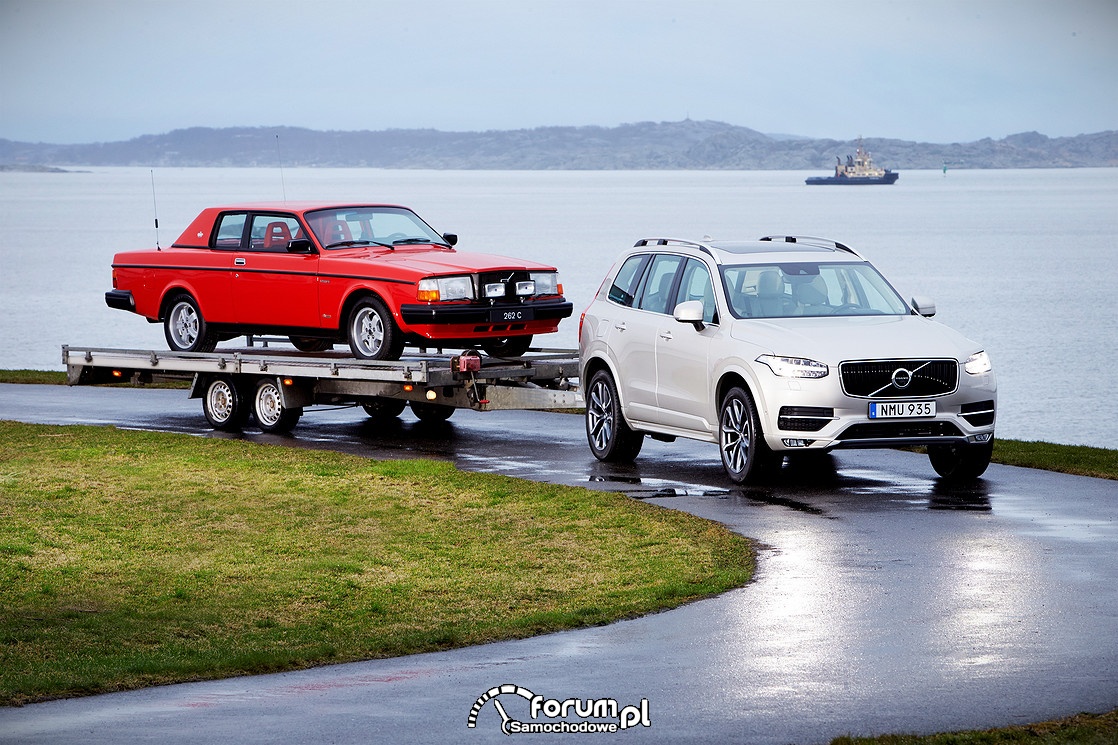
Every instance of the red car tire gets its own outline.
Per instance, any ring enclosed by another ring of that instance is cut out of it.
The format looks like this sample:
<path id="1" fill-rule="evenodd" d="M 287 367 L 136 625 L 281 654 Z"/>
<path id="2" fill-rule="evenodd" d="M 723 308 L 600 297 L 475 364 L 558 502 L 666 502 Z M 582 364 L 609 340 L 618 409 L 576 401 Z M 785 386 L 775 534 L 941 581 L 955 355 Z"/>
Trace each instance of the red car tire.
<path id="1" fill-rule="evenodd" d="M 354 356 L 359 359 L 384 360 L 399 360 L 403 350 L 403 334 L 396 325 L 391 313 L 382 301 L 375 297 L 367 297 L 357 302 L 350 314 L 347 326 L 349 343 Z"/>
<path id="2" fill-rule="evenodd" d="M 170 349 L 177 352 L 213 352 L 218 342 L 217 334 L 209 329 L 196 300 L 186 292 L 176 295 L 168 302 L 164 322 L 165 336 Z"/>

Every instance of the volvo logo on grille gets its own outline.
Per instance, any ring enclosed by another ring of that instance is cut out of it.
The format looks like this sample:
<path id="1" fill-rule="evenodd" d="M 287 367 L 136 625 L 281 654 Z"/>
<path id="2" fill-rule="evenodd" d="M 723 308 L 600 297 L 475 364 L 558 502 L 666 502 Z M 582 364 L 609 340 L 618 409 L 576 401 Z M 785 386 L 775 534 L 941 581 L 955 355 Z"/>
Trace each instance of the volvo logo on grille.
<path id="1" fill-rule="evenodd" d="M 911 372 L 904 368 L 897 368 L 893 373 L 891 379 L 894 386 L 895 387 L 902 390 L 906 388 L 911 384 L 913 377 Z"/>

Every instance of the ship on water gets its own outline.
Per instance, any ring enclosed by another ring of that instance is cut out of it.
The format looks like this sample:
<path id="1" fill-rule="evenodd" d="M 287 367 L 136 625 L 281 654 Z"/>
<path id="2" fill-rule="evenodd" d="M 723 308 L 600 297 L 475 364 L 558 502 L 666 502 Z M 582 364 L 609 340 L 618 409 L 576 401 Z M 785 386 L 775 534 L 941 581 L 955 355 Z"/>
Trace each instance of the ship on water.
<path id="1" fill-rule="evenodd" d="M 878 167 L 874 164 L 870 155 L 863 147 L 862 137 L 859 137 L 855 156 L 848 156 L 845 165 L 836 155 L 835 175 L 823 177 L 810 177 L 804 182 L 808 185 L 857 185 L 892 184 L 896 182 L 899 177 L 899 173 Z"/>

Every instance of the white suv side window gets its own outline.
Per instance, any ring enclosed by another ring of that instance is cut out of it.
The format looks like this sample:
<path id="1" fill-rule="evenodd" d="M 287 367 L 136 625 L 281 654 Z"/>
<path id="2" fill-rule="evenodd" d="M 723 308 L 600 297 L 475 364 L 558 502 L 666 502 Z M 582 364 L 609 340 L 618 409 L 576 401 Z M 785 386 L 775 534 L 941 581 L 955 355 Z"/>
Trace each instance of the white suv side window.
<path id="1" fill-rule="evenodd" d="M 649 256 L 648 254 L 639 254 L 628 258 L 619 270 L 609 290 L 608 297 L 611 301 L 627 307 L 631 307 L 635 298 L 636 287 Z"/>
<path id="2" fill-rule="evenodd" d="M 673 313 L 675 306 L 682 302 L 695 300 L 702 301 L 704 308 L 704 314 L 703 319 L 705 323 L 717 323 L 717 309 L 710 272 L 704 263 L 694 258 L 689 258 L 685 267 L 683 276 L 675 299 L 668 310 Z"/>
<path id="3" fill-rule="evenodd" d="M 654 256 L 643 285 L 637 307 L 641 309 L 664 314 L 670 313 L 673 308 L 669 306 L 672 299 L 671 290 L 676 274 L 683 261 L 683 257 L 678 255 L 664 254 L 659 254 Z"/>

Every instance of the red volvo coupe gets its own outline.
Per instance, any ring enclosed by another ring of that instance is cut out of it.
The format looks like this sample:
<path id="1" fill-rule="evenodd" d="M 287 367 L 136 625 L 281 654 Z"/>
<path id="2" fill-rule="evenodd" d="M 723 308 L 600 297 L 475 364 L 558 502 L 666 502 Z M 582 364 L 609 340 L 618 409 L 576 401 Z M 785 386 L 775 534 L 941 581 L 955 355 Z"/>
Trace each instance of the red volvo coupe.
<path id="1" fill-rule="evenodd" d="M 205 209 L 169 248 L 117 253 L 112 264 L 113 289 L 106 293 L 106 304 L 163 323 L 168 346 L 175 351 L 211 352 L 219 341 L 247 334 L 287 335 L 300 351 L 321 351 L 347 341 L 358 359 L 398 360 L 405 343 L 427 347 L 480 347 L 494 356 L 517 356 L 527 351 L 534 334 L 556 332 L 560 320 L 571 315 L 572 305 L 564 299 L 555 267 L 492 255 L 457 252 L 455 234 L 439 234 L 409 208 L 394 205 L 264 203 Z"/>

